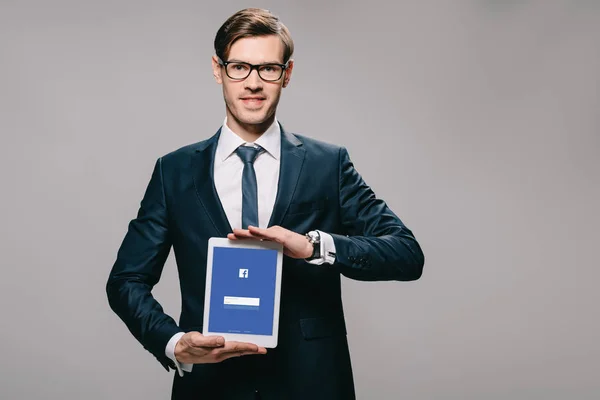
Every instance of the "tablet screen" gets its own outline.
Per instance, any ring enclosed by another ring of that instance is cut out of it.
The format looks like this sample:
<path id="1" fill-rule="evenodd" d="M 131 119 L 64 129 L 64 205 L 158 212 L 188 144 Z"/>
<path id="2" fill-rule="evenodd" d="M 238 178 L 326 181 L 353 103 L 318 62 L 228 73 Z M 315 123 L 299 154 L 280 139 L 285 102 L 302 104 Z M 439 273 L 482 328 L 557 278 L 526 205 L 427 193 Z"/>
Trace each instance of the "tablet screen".
<path id="1" fill-rule="evenodd" d="M 234 248 L 226 247 L 214 247 L 213 258 L 209 323 L 209 332 L 250 334 L 261 335 L 272 335 L 275 299 L 278 251 L 269 249 Z"/>

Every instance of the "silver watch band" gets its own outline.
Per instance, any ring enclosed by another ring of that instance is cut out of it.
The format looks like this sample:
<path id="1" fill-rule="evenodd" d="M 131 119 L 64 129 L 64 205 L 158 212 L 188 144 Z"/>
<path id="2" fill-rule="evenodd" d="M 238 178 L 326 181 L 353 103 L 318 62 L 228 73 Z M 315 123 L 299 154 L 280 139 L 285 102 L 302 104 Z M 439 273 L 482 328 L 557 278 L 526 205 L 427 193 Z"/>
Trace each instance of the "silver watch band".
<path id="1" fill-rule="evenodd" d="M 308 258 L 305 260 L 311 260 L 319 258 L 321 258 L 321 240 L 320 235 L 318 231 L 310 231 L 305 235 L 309 241 L 313 246 L 313 254 Z"/>

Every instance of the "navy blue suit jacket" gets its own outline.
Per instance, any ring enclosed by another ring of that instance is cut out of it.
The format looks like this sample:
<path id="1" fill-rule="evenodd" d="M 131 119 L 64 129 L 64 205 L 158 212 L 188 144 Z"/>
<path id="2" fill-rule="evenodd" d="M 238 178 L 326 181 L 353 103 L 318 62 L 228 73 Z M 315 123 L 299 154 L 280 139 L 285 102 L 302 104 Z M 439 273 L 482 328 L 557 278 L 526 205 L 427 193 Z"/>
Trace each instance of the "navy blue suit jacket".
<path id="1" fill-rule="evenodd" d="M 412 233 L 381 199 L 377 198 L 355 169 L 345 148 L 287 132 L 281 127 L 281 161 L 278 191 L 269 226 L 278 225 L 301 234 L 318 229 L 333 235 L 337 254 L 335 265 L 314 265 L 284 256 L 278 347 L 264 355 L 238 357 L 216 364 L 198 364 L 182 378 L 175 374 L 172 399 L 252 399 L 259 392 L 262 399 L 354 399 L 354 389 L 340 289 L 340 274 L 353 279 L 369 281 L 384 280 L 415 280 L 421 276 L 424 260 L 423 254 Z M 165 345 L 176 332 L 196 330 L 202 332 L 207 242 L 210 237 L 224 237 L 232 231 L 218 197 L 213 181 L 213 162 L 220 130 L 213 137 L 177 150 L 158 159 L 136 218 L 131 221 L 108 280 L 106 289 L 110 305 L 141 344 L 167 368 L 173 363 L 165 356 Z M 171 246 L 174 250 L 180 281 L 182 309 L 178 324 L 165 313 L 150 292 L 160 276 Z"/>

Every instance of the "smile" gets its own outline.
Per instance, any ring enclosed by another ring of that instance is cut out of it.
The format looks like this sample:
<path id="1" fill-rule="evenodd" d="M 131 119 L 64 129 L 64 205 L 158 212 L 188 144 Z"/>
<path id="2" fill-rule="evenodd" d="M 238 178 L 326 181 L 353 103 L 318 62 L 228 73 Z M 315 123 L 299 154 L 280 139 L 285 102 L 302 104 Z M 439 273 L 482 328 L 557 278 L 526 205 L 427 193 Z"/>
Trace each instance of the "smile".
<path id="1" fill-rule="evenodd" d="M 267 99 L 261 98 L 241 98 L 242 102 L 246 105 L 261 105 Z"/>

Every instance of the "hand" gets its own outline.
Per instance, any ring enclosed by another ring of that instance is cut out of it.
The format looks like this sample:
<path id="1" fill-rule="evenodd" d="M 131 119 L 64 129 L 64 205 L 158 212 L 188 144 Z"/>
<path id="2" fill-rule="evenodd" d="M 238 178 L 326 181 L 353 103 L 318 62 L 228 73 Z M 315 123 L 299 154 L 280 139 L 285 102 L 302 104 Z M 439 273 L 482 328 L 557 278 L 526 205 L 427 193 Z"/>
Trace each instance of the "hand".
<path id="1" fill-rule="evenodd" d="M 258 239 L 274 241 L 283 245 L 283 251 L 286 256 L 297 259 L 303 259 L 311 257 L 313 253 L 313 246 L 305 236 L 286 229 L 279 226 L 274 226 L 264 229 L 252 226 L 248 226 L 249 230 L 239 229 L 234 229 L 232 233 L 228 234 L 227 238 L 231 240 L 246 239 Z"/>
<path id="2" fill-rule="evenodd" d="M 232 341 L 226 342 L 222 336 L 205 336 L 198 332 L 193 331 L 184 334 L 177 343 L 175 350 L 175 358 L 181 363 L 192 364 L 215 363 L 221 362 L 229 358 L 246 355 L 259 354 L 266 354 L 267 350 L 254 344 L 241 342 Z"/>

